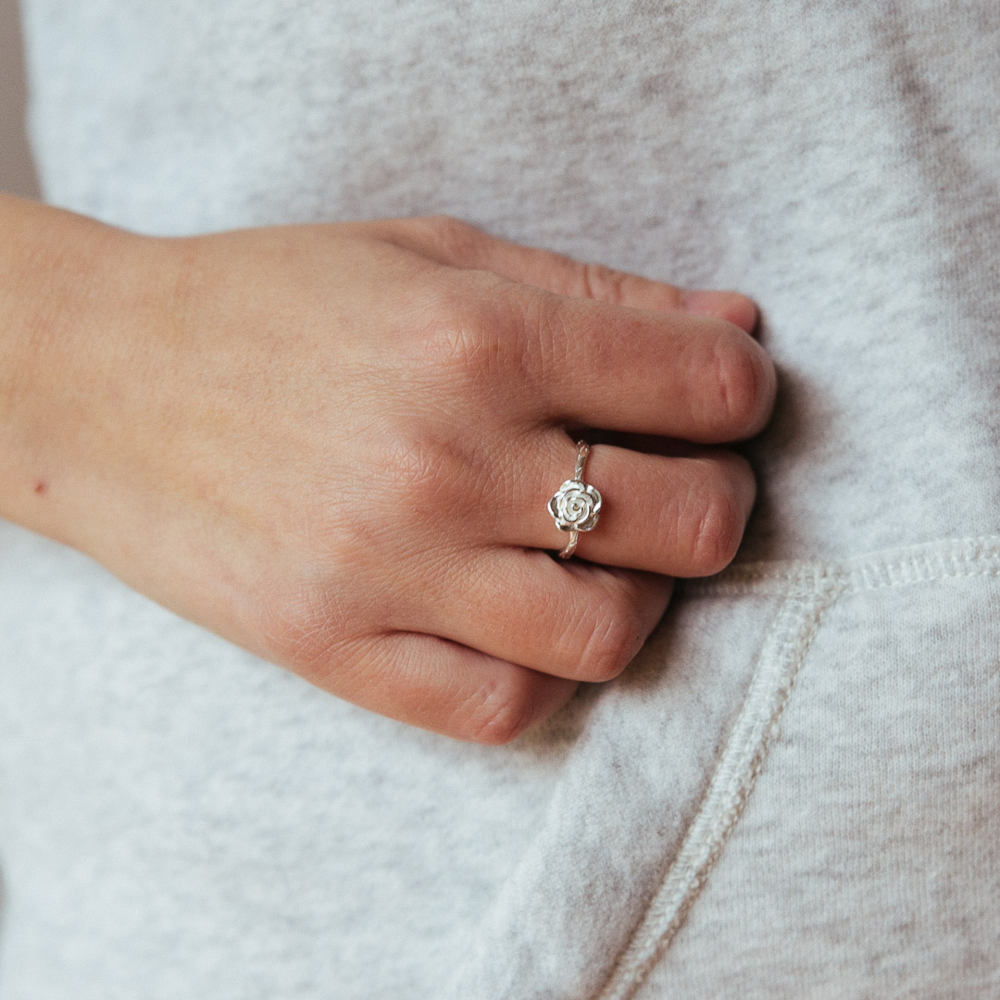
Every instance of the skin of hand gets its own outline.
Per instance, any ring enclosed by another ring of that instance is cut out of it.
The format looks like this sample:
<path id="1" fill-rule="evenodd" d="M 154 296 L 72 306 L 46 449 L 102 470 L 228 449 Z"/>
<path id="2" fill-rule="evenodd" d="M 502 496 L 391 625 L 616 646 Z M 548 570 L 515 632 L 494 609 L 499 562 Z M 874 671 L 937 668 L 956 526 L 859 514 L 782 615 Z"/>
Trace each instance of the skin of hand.
<path id="1" fill-rule="evenodd" d="M 177 613 L 361 706 L 460 739 L 503 744 L 563 706 L 580 682 L 607 682 L 625 668 L 662 615 L 675 577 L 717 573 L 734 557 L 754 498 L 753 476 L 744 459 L 720 446 L 761 430 L 772 408 L 776 375 L 767 356 L 749 334 L 757 318 L 752 302 L 734 293 L 692 292 L 496 239 L 449 218 L 275 227 L 173 239 L 138 236 L 44 206 L 0 198 L 9 247 L 0 256 L 0 275 L 8 292 L 0 357 L 0 514 L 89 554 L 131 586 Z M 545 507 L 555 489 L 573 474 L 577 436 L 598 436 L 584 474 L 605 496 L 600 523 L 567 563 L 551 557 L 565 542 Z"/>

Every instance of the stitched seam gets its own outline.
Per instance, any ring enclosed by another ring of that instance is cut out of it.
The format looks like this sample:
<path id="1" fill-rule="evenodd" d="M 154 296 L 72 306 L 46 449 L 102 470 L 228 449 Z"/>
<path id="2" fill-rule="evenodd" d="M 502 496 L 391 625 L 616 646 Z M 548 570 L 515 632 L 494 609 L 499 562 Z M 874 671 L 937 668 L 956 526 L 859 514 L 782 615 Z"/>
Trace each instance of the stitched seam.
<path id="1" fill-rule="evenodd" d="M 951 539 L 874 553 L 837 562 L 811 561 L 738 564 L 710 579 L 686 581 L 680 585 L 683 592 L 690 595 L 724 595 L 801 593 L 816 592 L 836 583 L 851 592 L 889 589 L 948 579 L 1000 576 L 1000 536 L 987 536 L 980 538 Z"/>
<path id="2" fill-rule="evenodd" d="M 761 580 L 758 585 L 721 582 L 717 584 L 682 584 L 678 589 L 688 596 L 742 596 L 747 595 L 778 596 L 798 593 L 805 594 L 815 592 L 815 588 L 789 583 L 782 586 L 779 580 Z M 1000 566 L 962 572 L 945 573 L 904 581 L 871 582 L 865 585 L 841 576 L 840 582 L 844 593 L 856 593 L 881 590 L 901 589 L 919 584 L 952 579 L 963 579 L 979 577 L 1000 577 Z M 838 578 L 832 575 L 826 578 L 824 583 L 836 583 Z"/>
<path id="3" fill-rule="evenodd" d="M 753 678 L 722 755 L 678 853 L 669 866 L 657 892 L 618 959 L 608 981 L 596 1000 L 629 1000 L 668 947 L 706 883 L 712 869 L 743 812 L 776 735 L 800 667 L 817 632 L 824 613 L 843 592 L 843 586 L 832 582 L 823 592 L 806 595 L 790 595 L 779 612 L 769 638 L 762 649 Z"/>

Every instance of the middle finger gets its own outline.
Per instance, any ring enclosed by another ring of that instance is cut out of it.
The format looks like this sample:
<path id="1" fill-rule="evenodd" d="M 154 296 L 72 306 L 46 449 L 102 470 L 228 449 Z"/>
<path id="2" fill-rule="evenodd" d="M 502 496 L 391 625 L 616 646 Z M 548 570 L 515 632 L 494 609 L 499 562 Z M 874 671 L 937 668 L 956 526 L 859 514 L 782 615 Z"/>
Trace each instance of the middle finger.
<path id="1" fill-rule="evenodd" d="M 660 313 L 536 292 L 523 301 L 525 369 L 534 373 L 530 386 L 533 399 L 540 402 L 541 416 L 558 423 L 574 423 L 620 431 L 663 435 L 703 443 L 718 443 L 743 439 L 759 432 L 771 412 L 776 382 L 773 365 L 761 346 L 741 328 L 718 318 L 680 313 Z"/>

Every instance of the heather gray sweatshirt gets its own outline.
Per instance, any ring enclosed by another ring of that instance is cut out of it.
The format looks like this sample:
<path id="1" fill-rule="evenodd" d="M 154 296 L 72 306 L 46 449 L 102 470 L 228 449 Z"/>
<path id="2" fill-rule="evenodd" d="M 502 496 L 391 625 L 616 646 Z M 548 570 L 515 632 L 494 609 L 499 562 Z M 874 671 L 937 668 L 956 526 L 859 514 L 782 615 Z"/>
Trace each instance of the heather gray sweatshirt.
<path id="1" fill-rule="evenodd" d="M 685 585 L 636 662 L 620 680 L 585 692 L 547 725 L 505 748 L 473 747 L 399 725 L 345 704 L 153 605 L 77 553 L 0 524 L 0 996 L 5 1000 L 714 1000 L 718 998 L 985 998 L 1000 995 L 1000 142 L 1000 9 L 993 0 L 958 5 L 807 0 L 665 4 L 642 0 L 395 0 L 27 1 L 24 5 L 34 97 L 32 131 L 49 199 L 141 231 L 173 234 L 263 223 L 451 212 L 500 235 L 690 286 L 740 288 L 763 306 L 763 340 L 781 368 L 780 402 L 773 425 L 751 449 L 763 491 L 737 564 L 716 579 Z"/>

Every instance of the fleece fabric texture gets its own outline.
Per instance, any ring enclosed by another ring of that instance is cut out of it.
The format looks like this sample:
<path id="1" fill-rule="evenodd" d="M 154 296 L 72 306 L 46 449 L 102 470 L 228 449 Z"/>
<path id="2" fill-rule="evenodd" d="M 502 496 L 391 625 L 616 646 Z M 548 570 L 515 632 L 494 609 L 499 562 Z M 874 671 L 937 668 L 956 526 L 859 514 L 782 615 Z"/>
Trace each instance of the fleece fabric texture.
<path id="1" fill-rule="evenodd" d="M 499 235 L 695 287 L 738 287 L 763 307 L 762 339 L 780 367 L 780 400 L 771 428 L 749 447 L 762 490 L 738 563 L 715 579 L 686 584 L 634 664 L 619 681 L 586 690 L 548 724 L 503 749 L 463 745 L 367 714 L 183 621 L 132 592 L 82 556 L 8 525 L 0 527 L 0 995 L 5 1000 L 389 1000 L 713 1000 L 717 998 L 986 998 L 1000 995 L 1000 152 L 996 131 L 1000 62 L 1000 8 L 991 0 L 952 6 L 929 0 L 864 5 L 842 0 L 668 4 L 639 0 L 395 0 L 227 0 L 24 2 L 33 91 L 32 131 L 49 200 L 143 232 L 182 233 L 260 224 L 449 212 Z"/>

